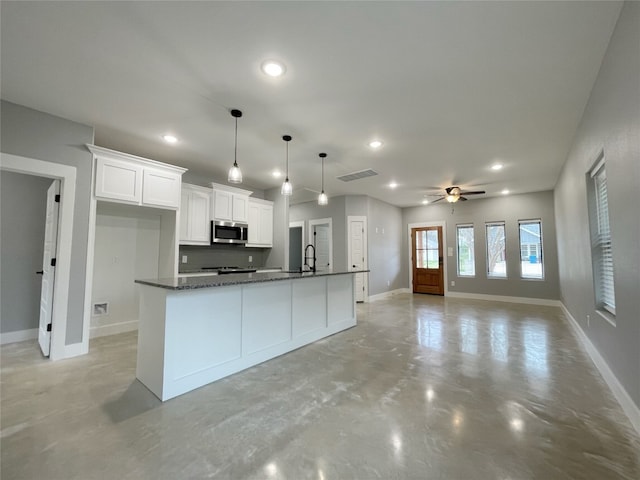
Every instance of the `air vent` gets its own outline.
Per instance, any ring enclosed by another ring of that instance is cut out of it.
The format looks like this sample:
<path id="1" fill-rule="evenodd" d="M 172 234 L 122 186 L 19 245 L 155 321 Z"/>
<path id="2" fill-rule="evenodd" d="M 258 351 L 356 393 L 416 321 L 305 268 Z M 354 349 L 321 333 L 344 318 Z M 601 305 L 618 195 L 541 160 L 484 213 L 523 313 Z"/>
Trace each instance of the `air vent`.
<path id="1" fill-rule="evenodd" d="M 348 182 L 364 178 L 378 175 L 378 173 L 371 169 L 362 170 L 337 177 L 340 181 Z"/>

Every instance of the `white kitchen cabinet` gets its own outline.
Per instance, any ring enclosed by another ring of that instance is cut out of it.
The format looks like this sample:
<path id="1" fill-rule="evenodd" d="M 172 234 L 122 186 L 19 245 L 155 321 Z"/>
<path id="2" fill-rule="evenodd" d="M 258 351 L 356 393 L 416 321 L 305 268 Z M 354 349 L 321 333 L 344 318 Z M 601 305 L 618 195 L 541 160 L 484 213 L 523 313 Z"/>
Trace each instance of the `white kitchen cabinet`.
<path id="1" fill-rule="evenodd" d="M 248 202 L 251 191 L 244 190 L 219 184 L 211 183 L 213 190 L 211 212 L 212 210 L 212 220 L 228 221 L 248 223 Z"/>
<path id="2" fill-rule="evenodd" d="M 156 207 L 167 209 L 179 209 L 181 197 L 181 178 L 186 169 L 163 163 L 92 145 L 86 145 L 95 157 L 95 183 L 94 194 L 96 198 L 113 202 Z"/>
<path id="3" fill-rule="evenodd" d="M 248 238 L 247 247 L 273 247 L 273 202 L 257 199 L 250 198 L 248 202 Z"/>
<path id="4" fill-rule="evenodd" d="M 194 185 L 186 184 L 182 184 L 182 189 L 180 211 L 180 244 L 197 245 L 210 245 L 210 217 L 211 189 Z"/>

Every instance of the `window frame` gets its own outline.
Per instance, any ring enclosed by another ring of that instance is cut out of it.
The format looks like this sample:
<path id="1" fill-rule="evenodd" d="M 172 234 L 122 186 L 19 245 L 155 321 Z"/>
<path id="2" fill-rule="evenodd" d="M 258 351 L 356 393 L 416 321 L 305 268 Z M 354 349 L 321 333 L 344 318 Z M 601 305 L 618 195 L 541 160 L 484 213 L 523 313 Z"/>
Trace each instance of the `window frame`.
<path id="1" fill-rule="evenodd" d="M 497 279 L 501 280 L 508 279 L 508 274 L 507 243 L 506 221 L 493 221 L 491 222 L 485 222 L 485 247 L 486 267 L 485 272 L 488 279 Z M 489 227 L 495 227 L 498 226 L 502 227 L 504 234 L 504 247 L 503 249 L 505 265 L 505 271 L 504 275 L 495 275 L 490 272 L 489 238 Z"/>
<path id="2" fill-rule="evenodd" d="M 588 190 L 590 198 L 589 205 L 589 212 L 591 236 L 591 254 L 595 307 L 597 312 L 614 325 L 616 313 L 615 303 L 615 283 L 614 256 L 609 217 L 607 179 L 604 152 L 602 152 L 594 165 L 588 173 L 588 179 L 590 186 Z"/>
<path id="3" fill-rule="evenodd" d="M 543 281 L 545 280 L 545 267 L 544 263 L 545 259 L 544 248 L 542 222 L 541 217 L 536 219 L 524 219 L 518 220 L 518 229 L 520 268 L 520 277 L 522 280 Z M 537 253 L 540 259 L 542 269 L 542 273 L 540 277 L 535 277 L 525 276 L 522 267 L 522 233 L 521 226 L 527 224 L 538 224 L 540 233 L 540 251 Z"/>
<path id="4" fill-rule="evenodd" d="M 456 251 L 457 257 L 456 261 L 457 265 L 457 273 L 458 277 L 465 278 L 475 278 L 476 276 L 475 246 L 475 228 L 473 223 L 466 223 L 462 224 L 456 224 Z M 460 267 L 460 237 L 459 235 L 460 229 L 467 229 L 470 228 L 472 235 L 471 235 L 473 246 L 473 255 L 471 258 L 473 269 L 473 274 L 462 274 Z"/>

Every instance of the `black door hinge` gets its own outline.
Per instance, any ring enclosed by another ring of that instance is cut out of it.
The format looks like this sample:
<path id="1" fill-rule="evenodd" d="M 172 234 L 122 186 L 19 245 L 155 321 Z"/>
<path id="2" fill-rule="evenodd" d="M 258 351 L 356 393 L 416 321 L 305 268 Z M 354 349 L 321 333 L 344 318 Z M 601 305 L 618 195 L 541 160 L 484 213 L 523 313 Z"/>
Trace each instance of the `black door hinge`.
<path id="1" fill-rule="evenodd" d="M 52 325 L 51 323 L 47 325 L 47 332 L 51 332 L 52 330 Z"/>
<path id="2" fill-rule="evenodd" d="M 56 258 L 52 258 L 50 264 L 53 267 L 57 266 L 56 265 Z"/>
<path id="3" fill-rule="evenodd" d="M 56 203 L 59 203 L 60 201 L 60 194 L 56 194 L 54 199 Z"/>

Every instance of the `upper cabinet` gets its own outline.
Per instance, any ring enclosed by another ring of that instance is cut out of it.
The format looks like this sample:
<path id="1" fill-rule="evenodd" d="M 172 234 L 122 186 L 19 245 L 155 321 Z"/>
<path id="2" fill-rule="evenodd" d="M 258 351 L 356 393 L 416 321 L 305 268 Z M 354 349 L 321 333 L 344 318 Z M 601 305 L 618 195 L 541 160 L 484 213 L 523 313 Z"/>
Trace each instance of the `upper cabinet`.
<path id="1" fill-rule="evenodd" d="M 248 202 L 248 241 L 246 246 L 251 247 L 273 247 L 273 202 L 257 199 L 250 198 Z"/>
<path id="2" fill-rule="evenodd" d="M 176 209 L 180 208 L 181 192 L 181 178 L 186 169 L 139 157 L 92 145 L 86 145 L 95 157 L 95 183 L 94 194 L 99 199 L 115 202 L 171 209 Z"/>
<path id="3" fill-rule="evenodd" d="M 213 192 L 212 197 L 212 220 L 248 223 L 248 207 L 249 197 L 253 192 L 215 183 L 212 183 Z"/>
<path id="4" fill-rule="evenodd" d="M 210 236 L 210 216 L 211 190 L 212 189 L 188 184 L 182 184 L 182 189 L 180 211 L 180 236 L 179 243 L 190 245 L 209 245 L 211 241 Z"/>

